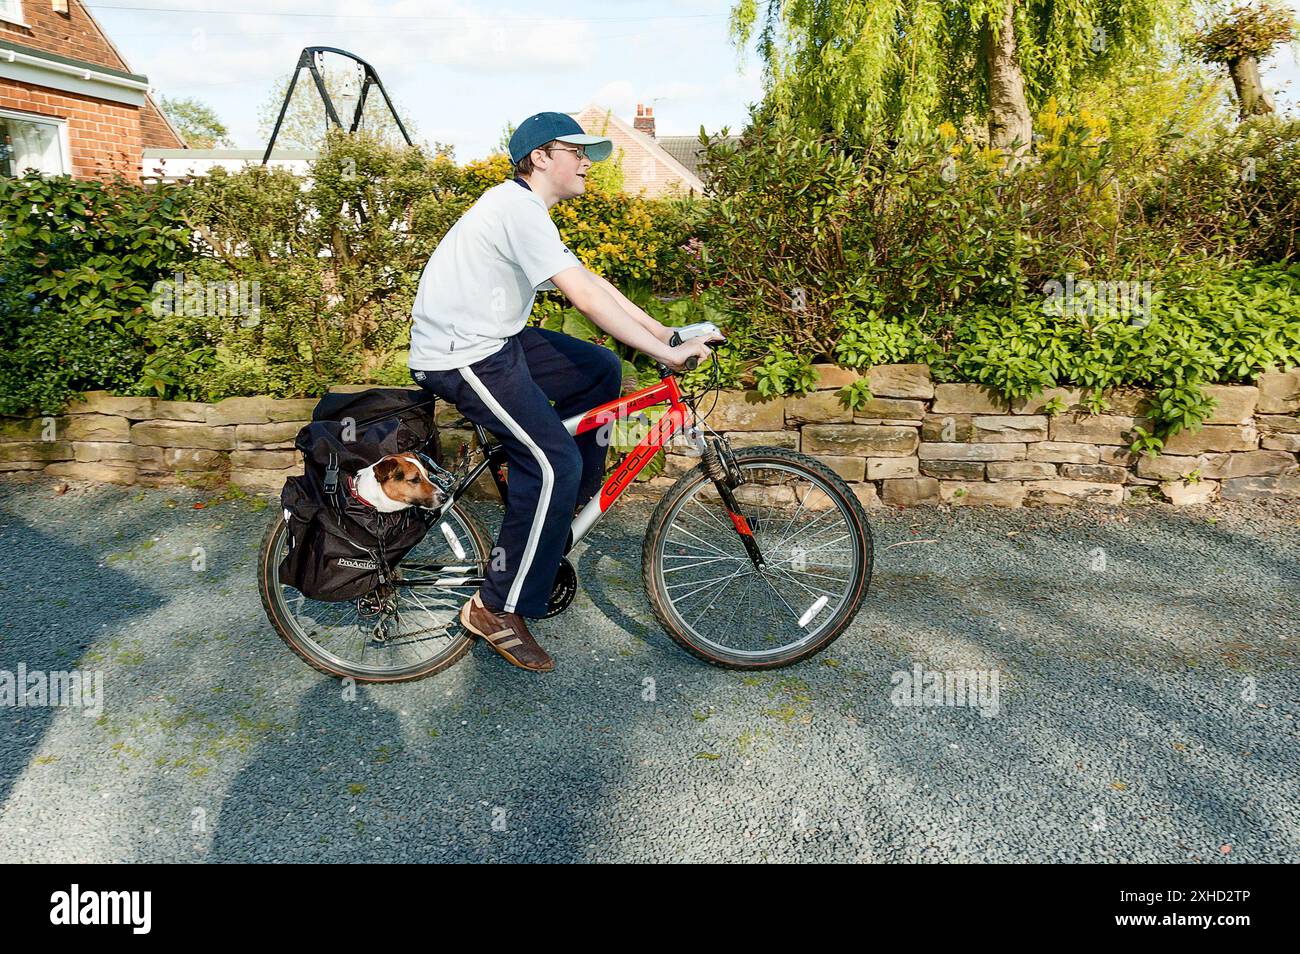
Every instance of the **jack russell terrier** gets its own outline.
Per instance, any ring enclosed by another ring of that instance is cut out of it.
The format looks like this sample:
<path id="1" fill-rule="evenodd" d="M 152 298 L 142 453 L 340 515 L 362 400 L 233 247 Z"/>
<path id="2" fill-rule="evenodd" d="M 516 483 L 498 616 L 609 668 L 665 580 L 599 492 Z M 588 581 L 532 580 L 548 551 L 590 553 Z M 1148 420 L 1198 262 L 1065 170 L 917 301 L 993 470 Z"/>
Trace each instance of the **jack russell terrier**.
<path id="1" fill-rule="evenodd" d="M 347 484 L 347 492 L 383 513 L 394 512 L 415 505 L 434 509 L 442 502 L 443 493 L 430 479 L 423 463 L 412 452 L 385 456 L 375 463 L 359 471 Z"/>

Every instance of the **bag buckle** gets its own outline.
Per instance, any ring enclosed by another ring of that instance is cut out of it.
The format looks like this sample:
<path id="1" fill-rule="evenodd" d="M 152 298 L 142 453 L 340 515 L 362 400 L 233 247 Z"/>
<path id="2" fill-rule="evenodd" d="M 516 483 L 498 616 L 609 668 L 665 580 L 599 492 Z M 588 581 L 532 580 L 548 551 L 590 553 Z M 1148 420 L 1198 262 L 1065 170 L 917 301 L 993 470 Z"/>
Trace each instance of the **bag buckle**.
<path id="1" fill-rule="evenodd" d="M 328 494 L 334 494 L 337 490 L 339 469 L 337 456 L 332 453 L 329 456 L 323 484 L 324 491 Z"/>

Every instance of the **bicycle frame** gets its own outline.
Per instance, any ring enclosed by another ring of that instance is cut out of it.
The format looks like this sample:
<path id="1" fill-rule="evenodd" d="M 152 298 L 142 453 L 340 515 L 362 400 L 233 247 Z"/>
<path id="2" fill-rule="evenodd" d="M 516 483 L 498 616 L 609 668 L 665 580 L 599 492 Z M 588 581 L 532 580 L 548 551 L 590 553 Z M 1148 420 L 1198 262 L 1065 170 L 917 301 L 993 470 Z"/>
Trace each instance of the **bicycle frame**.
<path id="1" fill-rule="evenodd" d="M 612 472 L 601 488 L 576 516 L 571 529 L 571 539 L 565 552 L 585 536 L 604 512 L 608 510 L 659 450 L 680 431 L 685 430 L 697 448 L 703 452 L 704 441 L 690 409 L 683 401 L 675 377 L 666 376 L 657 384 L 606 403 L 585 414 L 572 417 L 563 422 L 569 433 L 575 436 L 605 425 L 647 408 L 667 401 L 670 406 Z"/>
<path id="2" fill-rule="evenodd" d="M 648 407 L 668 403 L 668 408 L 612 472 L 600 489 L 574 518 L 564 552 L 566 556 L 591 529 L 627 488 L 658 451 L 680 431 L 684 431 L 702 454 L 705 449 L 705 440 L 689 406 L 684 402 L 675 377 L 669 374 L 658 383 L 563 420 L 566 431 L 574 436 L 614 423 Z M 484 456 L 458 484 L 430 522 L 431 526 L 440 521 L 443 514 L 466 493 L 485 470 L 490 471 L 503 503 L 507 502 L 508 486 L 500 467 L 506 460 L 505 450 L 481 424 L 473 426 Z M 430 580 L 405 580 L 400 585 L 465 585 L 482 580 L 477 577 L 459 577 Z M 434 564 L 407 564 L 410 568 L 436 572 L 462 573 L 475 568 Z"/>

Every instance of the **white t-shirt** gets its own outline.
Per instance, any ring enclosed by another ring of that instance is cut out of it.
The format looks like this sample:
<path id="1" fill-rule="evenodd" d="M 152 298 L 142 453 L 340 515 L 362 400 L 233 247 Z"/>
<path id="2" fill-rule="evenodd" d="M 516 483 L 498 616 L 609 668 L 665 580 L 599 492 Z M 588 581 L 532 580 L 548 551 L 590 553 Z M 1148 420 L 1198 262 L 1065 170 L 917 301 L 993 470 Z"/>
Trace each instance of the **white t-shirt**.
<path id="1" fill-rule="evenodd" d="M 512 179 L 488 189 L 445 235 L 424 268 L 412 308 L 413 323 L 408 367 L 418 370 L 446 370 L 465 367 L 494 353 L 525 327 L 538 290 L 554 290 L 550 277 L 582 263 L 563 243 L 542 199 Z"/>

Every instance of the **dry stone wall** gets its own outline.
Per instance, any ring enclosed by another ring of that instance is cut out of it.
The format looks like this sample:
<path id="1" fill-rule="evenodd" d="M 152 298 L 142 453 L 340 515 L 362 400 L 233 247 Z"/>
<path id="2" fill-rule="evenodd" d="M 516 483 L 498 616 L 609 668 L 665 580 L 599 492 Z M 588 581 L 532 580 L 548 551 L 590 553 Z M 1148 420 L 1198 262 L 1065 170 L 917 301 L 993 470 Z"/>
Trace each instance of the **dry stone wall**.
<path id="1" fill-rule="evenodd" d="M 1199 431 L 1175 435 L 1161 456 L 1134 455 L 1129 449 L 1136 427 L 1150 424 L 1145 415 L 1152 394 L 1134 388 L 1106 392 L 1106 413 L 1089 414 L 1080 389 L 1054 388 L 1035 398 L 1010 401 L 977 385 L 933 383 L 928 366 L 919 365 L 880 366 L 867 372 L 873 400 L 855 412 L 844 407 L 835 391 L 859 378 L 855 371 L 820 365 L 818 390 L 806 395 L 764 400 L 755 392 L 727 392 L 707 421 L 739 446 L 774 444 L 807 452 L 841 475 L 864 502 L 906 506 L 930 504 L 1005 506 L 1068 505 L 1082 501 L 1118 505 L 1138 494 L 1155 494 L 1178 505 L 1258 497 L 1300 497 L 1300 369 L 1264 375 L 1252 386 L 1211 385 L 1207 390 L 1217 401 L 1215 413 Z M 669 454 L 665 474 L 651 483 L 665 485 L 696 462 L 681 452 Z"/>
<path id="2" fill-rule="evenodd" d="M 1300 497 L 1300 369 L 1262 375 L 1252 386 L 1214 385 L 1207 390 L 1217 401 L 1215 413 L 1199 431 L 1176 434 L 1158 457 L 1130 453 L 1135 427 L 1147 424 L 1148 391 L 1126 389 L 1107 392 L 1105 413 L 1087 413 L 1080 389 L 1058 388 L 1031 399 L 1010 401 L 976 385 L 934 383 L 926 365 L 879 366 L 867 372 L 873 399 L 856 412 L 843 406 L 836 391 L 860 377 L 855 371 L 820 365 L 818 389 L 806 395 L 765 399 L 754 391 L 723 391 L 706 421 L 738 446 L 776 445 L 808 453 L 841 475 L 867 505 L 1067 505 L 1084 502 L 1118 505 L 1138 494 L 1155 494 L 1176 504 L 1265 497 Z M 242 397 L 206 404 L 91 393 L 58 416 L 0 419 L 0 471 L 21 471 L 120 484 L 217 486 L 228 482 L 250 491 L 278 491 L 287 476 L 302 472 L 293 441 L 317 401 Z M 681 448 L 673 447 L 661 476 L 633 487 L 655 492 L 698 463 Z M 444 450 L 453 455 L 470 433 L 449 427 L 458 416 L 455 408 L 439 403 Z"/>

